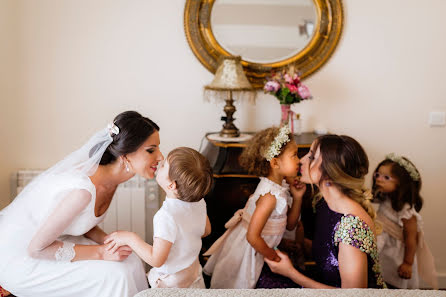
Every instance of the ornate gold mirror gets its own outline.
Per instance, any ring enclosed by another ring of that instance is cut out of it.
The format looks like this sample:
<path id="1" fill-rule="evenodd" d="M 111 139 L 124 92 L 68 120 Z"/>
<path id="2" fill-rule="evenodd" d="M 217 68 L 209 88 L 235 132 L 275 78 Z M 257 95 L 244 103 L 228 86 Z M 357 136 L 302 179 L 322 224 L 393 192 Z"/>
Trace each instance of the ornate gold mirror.
<path id="1" fill-rule="evenodd" d="M 319 69 L 329 58 L 335 49 L 341 34 L 343 23 L 343 13 L 341 0 L 186 0 L 184 19 L 186 37 L 193 52 L 202 64 L 214 74 L 221 56 L 241 56 L 244 69 L 248 78 L 254 87 L 259 88 L 263 87 L 265 80 L 272 70 L 278 70 L 294 63 L 301 72 L 301 78 L 307 77 Z"/>

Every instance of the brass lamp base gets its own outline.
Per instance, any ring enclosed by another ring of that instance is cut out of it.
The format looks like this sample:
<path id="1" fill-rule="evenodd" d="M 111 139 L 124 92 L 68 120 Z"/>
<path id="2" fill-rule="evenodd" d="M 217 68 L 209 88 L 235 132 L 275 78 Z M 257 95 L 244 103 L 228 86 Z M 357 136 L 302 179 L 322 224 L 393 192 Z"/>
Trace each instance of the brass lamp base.
<path id="1" fill-rule="evenodd" d="M 232 95 L 232 91 L 229 91 L 229 98 L 225 100 L 226 102 L 224 109 L 226 116 L 221 117 L 221 120 L 225 121 L 224 125 L 223 123 L 223 128 L 220 132 L 219 135 L 222 137 L 239 137 L 240 133 L 239 129 L 235 126 L 233 122 L 236 119 L 232 117 L 236 110 L 236 109 L 233 103 Z"/>
<path id="2" fill-rule="evenodd" d="M 240 132 L 235 126 L 234 129 L 227 129 L 223 128 L 220 132 L 219 134 L 221 137 L 225 137 L 229 138 L 238 137 L 240 136 Z"/>

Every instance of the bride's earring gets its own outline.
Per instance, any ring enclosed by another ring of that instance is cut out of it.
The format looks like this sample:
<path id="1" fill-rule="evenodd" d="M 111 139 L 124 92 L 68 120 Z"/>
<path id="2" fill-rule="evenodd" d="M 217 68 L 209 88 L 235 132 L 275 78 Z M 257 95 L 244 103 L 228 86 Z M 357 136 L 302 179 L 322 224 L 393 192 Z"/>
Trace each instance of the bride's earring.
<path id="1" fill-rule="evenodd" d="M 130 172 L 130 168 L 129 167 L 128 162 L 123 156 L 122 158 L 122 162 L 123 162 L 125 166 L 125 170 L 126 172 Z"/>

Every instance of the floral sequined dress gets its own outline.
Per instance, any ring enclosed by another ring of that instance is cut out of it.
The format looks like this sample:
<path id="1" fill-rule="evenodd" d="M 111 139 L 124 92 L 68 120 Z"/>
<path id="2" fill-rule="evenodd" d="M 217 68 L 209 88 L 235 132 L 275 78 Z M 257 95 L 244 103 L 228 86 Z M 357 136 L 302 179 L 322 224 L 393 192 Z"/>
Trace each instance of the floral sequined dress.
<path id="1" fill-rule="evenodd" d="M 348 214 L 346 215 L 332 211 L 323 198 L 316 206 L 315 229 L 314 237 L 312 247 L 313 257 L 319 270 L 320 280 L 324 284 L 336 287 L 341 287 L 341 281 L 338 262 L 339 242 L 353 246 L 359 249 L 367 254 L 368 268 L 368 288 L 383 288 L 384 284 L 380 269 L 375 236 L 367 224 L 358 217 Z"/>

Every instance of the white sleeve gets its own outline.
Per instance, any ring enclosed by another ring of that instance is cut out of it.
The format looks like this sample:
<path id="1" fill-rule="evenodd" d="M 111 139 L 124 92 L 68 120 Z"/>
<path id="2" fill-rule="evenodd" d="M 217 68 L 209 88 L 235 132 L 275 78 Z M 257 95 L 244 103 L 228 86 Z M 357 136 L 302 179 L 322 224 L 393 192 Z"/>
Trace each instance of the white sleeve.
<path id="1" fill-rule="evenodd" d="M 204 198 L 200 200 L 201 212 L 203 214 L 204 218 L 204 224 L 202 232 L 203 235 L 206 229 L 207 219 L 208 216 L 207 215 L 207 205 L 204 199 Z"/>
<path id="2" fill-rule="evenodd" d="M 28 251 L 31 257 L 45 259 L 58 260 L 61 252 L 60 248 L 68 248 L 73 249 L 73 246 L 64 243 L 56 240 L 60 235 L 71 223 L 87 205 L 91 202 L 92 196 L 88 190 L 82 189 L 74 189 L 66 193 L 59 203 L 56 206 L 38 229 L 31 240 L 28 247 Z"/>
<path id="3" fill-rule="evenodd" d="M 405 219 L 407 220 L 415 216 L 417 221 L 417 228 L 418 232 L 421 230 L 422 226 L 422 219 L 418 212 L 417 213 L 414 207 L 410 207 L 409 204 L 406 203 L 401 211 L 398 212 L 398 223 L 402 228 L 403 224 L 403 221 L 401 220 Z"/>
<path id="4" fill-rule="evenodd" d="M 176 238 L 177 232 L 177 226 L 172 216 L 162 209 L 160 209 L 155 215 L 153 220 L 154 232 L 154 237 L 158 238 L 174 243 Z"/>

